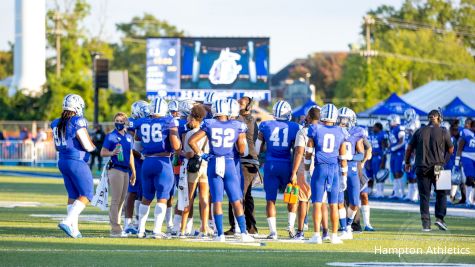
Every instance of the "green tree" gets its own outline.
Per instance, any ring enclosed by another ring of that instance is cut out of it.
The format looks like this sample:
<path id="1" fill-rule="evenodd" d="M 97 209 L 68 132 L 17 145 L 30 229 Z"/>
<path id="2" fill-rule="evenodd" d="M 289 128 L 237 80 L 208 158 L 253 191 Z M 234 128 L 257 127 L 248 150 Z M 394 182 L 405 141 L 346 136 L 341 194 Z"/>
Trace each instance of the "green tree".
<path id="1" fill-rule="evenodd" d="M 368 13 L 401 22 L 405 21 L 421 23 L 425 27 L 399 27 L 400 24 L 389 25 L 384 23 L 376 23 L 372 37 L 372 48 L 378 51 L 379 55 L 371 60 L 371 65 L 367 64 L 366 59 L 357 54 L 352 54 L 345 63 L 342 79 L 337 83 L 334 101 L 341 105 L 347 105 L 359 111 L 372 106 L 394 92 L 401 94 L 420 86 L 432 80 L 460 79 L 466 78 L 475 79 L 475 62 L 470 52 L 471 44 L 467 39 L 456 31 L 451 30 L 447 25 L 453 23 L 455 14 L 459 14 L 461 10 L 450 2 L 437 0 L 419 1 L 406 0 L 399 10 L 389 6 L 382 6 Z M 434 29 L 445 29 L 442 32 Z M 426 25 L 433 25 L 432 29 Z"/>

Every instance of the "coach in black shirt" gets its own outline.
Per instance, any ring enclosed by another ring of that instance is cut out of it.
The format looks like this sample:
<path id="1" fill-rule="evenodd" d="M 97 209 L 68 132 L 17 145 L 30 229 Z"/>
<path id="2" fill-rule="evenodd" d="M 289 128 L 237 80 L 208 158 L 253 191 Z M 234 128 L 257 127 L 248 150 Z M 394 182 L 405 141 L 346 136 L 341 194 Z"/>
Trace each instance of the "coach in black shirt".
<path id="1" fill-rule="evenodd" d="M 410 157 L 414 149 L 416 154 L 415 163 L 418 187 L 420 199 L 420 209 L 423 231 L 430 231 L 430 220 L 429 205 L 431 186 L 433 184 L 435 189 L 436 177 L 434 173 L 435 166 L 444 166 L 449 159 L 454 149 L 449 133 L 445 128 L 439 127 L 442 120 L 440 112 L 436 110 L 432 110 L 428 115 L 429 125 L 423 127 L 416 131 L 407 148 L 405 156 L 405 168 L 407 172 L 411 169 L 410 161 Z M 435 214 L 436 220 L 435 224 L 442 230 L 447 230 L 447 226 L 444 221 L 446 213 L 446 190 L 435 190 L 436 194 Z"/>

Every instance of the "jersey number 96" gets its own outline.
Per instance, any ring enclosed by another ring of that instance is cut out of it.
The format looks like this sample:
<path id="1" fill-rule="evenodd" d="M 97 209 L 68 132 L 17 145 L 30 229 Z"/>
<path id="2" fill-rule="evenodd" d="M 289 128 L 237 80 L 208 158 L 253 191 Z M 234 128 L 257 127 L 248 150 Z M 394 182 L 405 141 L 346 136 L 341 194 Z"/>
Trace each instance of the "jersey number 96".
<path id="1" fill-rule="evenodd" d="M 161 124 L 157 123 L 151 124 L 153 125 L 145 124 L 141 125 L 141 128 L 142 140 L 144 143 L 148 143 L 151 141 L 155 142 L 153 143 L 158 143 L 162 141 L 163 140 Z"/>

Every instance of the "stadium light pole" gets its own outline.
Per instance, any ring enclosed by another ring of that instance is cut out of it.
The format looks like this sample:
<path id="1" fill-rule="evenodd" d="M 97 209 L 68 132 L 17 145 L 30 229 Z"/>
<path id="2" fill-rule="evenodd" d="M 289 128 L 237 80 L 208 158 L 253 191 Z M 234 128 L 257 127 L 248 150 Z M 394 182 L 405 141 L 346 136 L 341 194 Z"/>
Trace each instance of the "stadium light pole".
<path id="1" fill-rule="evenodd" d="M 93 52 L 91 53 L 93 64 L 93 76 L 94 98 L 94 126 L 98 124 L 98 120 L 99 106 L 98 108 L 99 102 L 99 88 L 98 83 L 97 83 L 95 78 L 96 76 L 96 65 L 95 63 L 96 59 L 100 58 L 100 56 L 101 54 L 97 52 Z"/>

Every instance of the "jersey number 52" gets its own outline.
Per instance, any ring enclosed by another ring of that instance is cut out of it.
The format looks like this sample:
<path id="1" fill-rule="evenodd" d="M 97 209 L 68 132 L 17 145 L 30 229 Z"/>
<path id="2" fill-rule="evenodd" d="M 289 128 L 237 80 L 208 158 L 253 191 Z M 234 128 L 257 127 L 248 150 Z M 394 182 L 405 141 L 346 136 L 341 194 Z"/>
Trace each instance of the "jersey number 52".
<path id="1" fill-rule="evenodd" d="M 233 142 L 235 138 L 235 131 L 232 129 L 228 128 L 224 129 L 220 128 L 212 128 L 211 135 L 212 133 L 211 139 L 212 137 L 212 146 L 215 147 L 221 147 L 228 148 L 232 147 L 234 142 Z"/>

